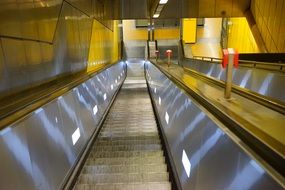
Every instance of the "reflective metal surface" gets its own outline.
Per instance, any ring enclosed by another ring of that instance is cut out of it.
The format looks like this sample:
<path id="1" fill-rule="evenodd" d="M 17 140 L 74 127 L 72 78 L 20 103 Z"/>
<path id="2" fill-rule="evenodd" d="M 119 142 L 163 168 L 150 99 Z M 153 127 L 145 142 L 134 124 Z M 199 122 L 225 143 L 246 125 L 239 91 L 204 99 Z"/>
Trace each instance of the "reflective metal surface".
<path id="1" fill-rule="evenodd" d="M 131 40 L 127 41 L 124 41 L 125 51 L 124 53 L 128 59 L 137 58 L 145 58 L 147 52 L 146 51 L 146 45 L 147 45 L 145 40 Z"/>
<path id="2" fill-rule="evenodd" d="M 86 69 L 92 28 L 92 19 L 82 11 L 64 1 L 53 0 L 49 1 L 26 1 L 22 0 L 13 3 L 9 1 L 4 1 L 0 7 L 0 15 L 3 14 L 0 23 L 1 44 L 2 50 L 0 53 L 3 58 L 0 69 L 1 74 L 0 90 L 1 96 L 12 93 L 43 82 L 51 79 L 59 75 L 76 72 Z"/>
<path id="3" fill-rule="evenodd" d="M 0 3 L 0 35 L 3 36 L 23 38 L 28 39 L 39 40 L 47 42 L 52 42 L 57 23 L 61 5 L 63 0 L 50 0 L 46 1 L 42 0 L 37 1 L 23 0 L 17 0 L 12 1 L 8 0 L 2 0 Z"/>
<path id="4" fill-rule="evenodd" d="M 180 53 L 181 53 L 179 47 L 179 43 L 178 39 L 176 40 L 157 40 L 157 47 L 159 51 L 159 58 L 162 60 L 167 61 L 166 50 L 172 50 L 172 54 L 171 59 L 173 63 L 177 63 L 178 62 Z"/>
<path id="5" fill-rule="evenodd" d="M 285 83 L 285 76 L 283 73 L 259 69 L 255 68 L 239 67 L 236 70 L 234 67 L 233 76 L 233 84 L 245 88 L 262 95 L 267 96 L 280 101 L 285 102 L 285 91 L 281 90 L 281 85 Z M 183 61 L 183 66 L 185 67 L 215 78 L 221 80 L 225 81 L 225 69 L 222 68 L 220 64 L 215 64 L 210 62 L 199 60 L 191 60 L 187 59 Z"/>
<path id="6" fill-rule="evenodd" d="M 0 189 L 60 189 L 64 179 L 74 165 L 76 160 L 96 128 L 113 95 L 125 78 L 125 63 L 121 62 L 97 75 L 62 96 L 23 118 L 22 120 L 0 131 L 0 150 L 1 154 L 0 159 Z"/>
<path id="7" fill-rule="evenodd" d="M 146 75 L 152 97 L 155 103 L 165 136 L 171 151 L 170 153 L 173 159 L 182 189 L 250 189 L 283 189 L 266 171 L 257 161 L 250 156 L 238 145 L 233 141 L 223 129 L 219 127 L 216 121 L 198 106 L 182 91 L 177 87 L 162 73 L 153 65 L 148 62 L 146 66 Z"/>

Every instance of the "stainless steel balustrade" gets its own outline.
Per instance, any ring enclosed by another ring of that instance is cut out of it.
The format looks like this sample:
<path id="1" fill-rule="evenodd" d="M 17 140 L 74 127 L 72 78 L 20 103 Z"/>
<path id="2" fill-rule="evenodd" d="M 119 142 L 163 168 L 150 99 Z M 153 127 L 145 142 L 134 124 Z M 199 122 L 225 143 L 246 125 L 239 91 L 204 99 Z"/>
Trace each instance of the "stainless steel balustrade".
<path id="1" fill-rule="evenodd" d="M 213 116 L 203 109 L 184 92 L 180 89 L 157 68 L 149 62 L 146 65 L 146 76 L 150 91 L 162 130 L 169 148 L 169 153 L 173 160 L 173 165 L 182 189 L 218 189 L 283 189 L 260 164 L 229 136 L 227 131 L 213 118 Z"/>
<path id="2" fill-rule="evenodd" d="M 233 71 L 233 84 L 257 93 L 277 100 L 285 103 L 285 92 L 282 88 L 282 86 L 285 82 L 285 73 L 255 68 L 245 67 L 239 67 Z M 183 62 L 183 67 L 188 68 L 204 74 L 211 77 L 224 81 L 226 76 L 226 70 L 222 68 L 220 64 L 215 64 L 209 61 L 189 59 L 185 59 Z"/>
<path id="3" fill-rule="evenodd" d="M 96 129 L 113 96 L 126 77 L 125 62 L 120 62 L 97 75 L 67 93 L 35 111 L 24 118 L 0 131 L 0 150 L 1 154 L 0 159 L 0 189 L 39 189 L 43 190 L 58 189 L 62 187 L 64 181 L 74 166 L 85 146 Z"/>

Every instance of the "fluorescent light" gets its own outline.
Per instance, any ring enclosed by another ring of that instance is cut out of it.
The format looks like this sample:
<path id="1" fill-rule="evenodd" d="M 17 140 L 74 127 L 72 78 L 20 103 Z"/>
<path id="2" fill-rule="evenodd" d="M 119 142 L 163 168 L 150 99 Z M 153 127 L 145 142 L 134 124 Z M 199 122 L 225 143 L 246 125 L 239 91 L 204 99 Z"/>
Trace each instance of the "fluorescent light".
<path id="1" fill-rule="evenodd" d="M 165 114 L 165 120 L 168 125 L 169 122 L 169 116 L 167 112 Z"/>
<path id="2" fill-rule="evenodd" d="M 190 177 L 191 168 L 191 164 L 189 159 L 184 149 L 183 148 L 182 159 L 182 163 L 183 165 L 188 178 Z"/>
<path id="3" fill-rule="evenodd" d="M 118 82 L 116 78 L 115 83 L 117 83 Z"/>
<path id="4" fill-rule="evenodd" d="M 161 105 L 161 98 L 159 96 L 159 105 Z"/>
<path id="5" fill-rule="evenodd" d="M 93 114 L 96 115 L 98 111 L 98 108 L 96 104 L 93 109 Z"/>
<path id="6" fill-rule="evenodd" d="M 161 15 L 158 14 L 155 14 L 154 13 L 153 18 L 157 18 Z"/>
<path id="7" fill-rule="evenodd" d="M 72 140 L 74 146 L 80 137 L 80 131 L 78 127 L 72 135 Z"/>
<path id="8" fill-rule="evenodd" d="M 111 85 L 111 90 L 113 90 L 113 85 Z"/>
<path id="9" fill-rule="evenodd" d="M 169 0 L 160 0 L 159 4 L 166 4 L 168 1 Z"/>

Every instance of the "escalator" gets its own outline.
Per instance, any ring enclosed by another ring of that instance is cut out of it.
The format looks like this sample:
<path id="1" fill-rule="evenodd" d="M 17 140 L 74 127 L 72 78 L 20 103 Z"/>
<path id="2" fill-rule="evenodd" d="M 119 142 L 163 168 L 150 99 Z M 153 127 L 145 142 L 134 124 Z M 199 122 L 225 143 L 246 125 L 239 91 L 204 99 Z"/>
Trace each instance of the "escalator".
<path id="1" fill-rule="evenodd" d="M 91 150 L 78 178 L 74 189 L 80 190 L 93 188 L 96 189 L 171 189 L 171 185 L 169 181 L 169 177 L 155 119 L 145 79 L 141 77 L 127 77 L 109 112 L 101 130 Z"/>
<path id="2" fill-rule="evenodd" d="M 89 79 L 67 91 L 56 98 L 0 131 L 0 150 L 1 154 L 0 189 L 74 189 L 78 190 L 109 189 L 139 189 L 177 189 L 181 190 L 196 189 L 284 189 L 285 185 L 284 178 L 243 142 L 209 111 L 201 106 L 188 91 L 163 72 L 156 65 L 144 60 L 126 60 L 113 65 L 95 75 L 91 75 Z"/>

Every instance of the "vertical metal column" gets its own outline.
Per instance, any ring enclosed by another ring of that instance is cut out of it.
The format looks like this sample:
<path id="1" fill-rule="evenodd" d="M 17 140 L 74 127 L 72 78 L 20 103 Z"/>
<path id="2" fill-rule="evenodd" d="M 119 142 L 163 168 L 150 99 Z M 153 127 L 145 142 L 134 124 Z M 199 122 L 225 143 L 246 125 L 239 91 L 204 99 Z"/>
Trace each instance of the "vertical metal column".
<path id="1" fill-rule="evenodd" d="M 228 49 L 229 53 L 229 60 L 226 71 L 226 79 L 225 84 L 226 82 L 225 93 L 225 99 L 230 99 L 231 97 L 232 80 L 233 69 L 234 59 L 234 53 L 235 55 L 234 49 L 230 48 Z"/>

